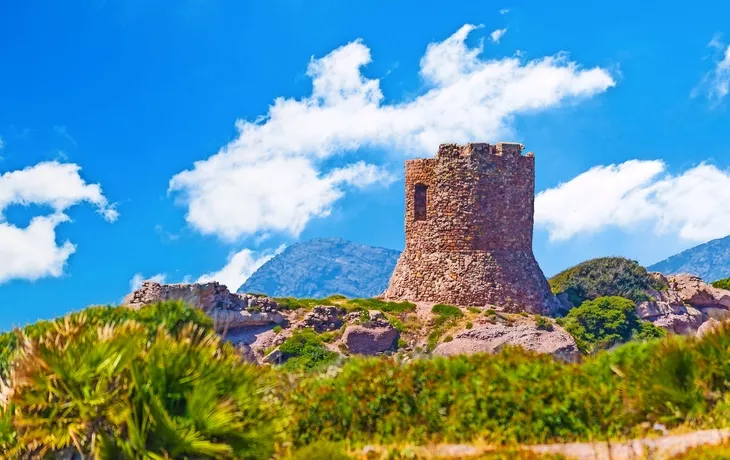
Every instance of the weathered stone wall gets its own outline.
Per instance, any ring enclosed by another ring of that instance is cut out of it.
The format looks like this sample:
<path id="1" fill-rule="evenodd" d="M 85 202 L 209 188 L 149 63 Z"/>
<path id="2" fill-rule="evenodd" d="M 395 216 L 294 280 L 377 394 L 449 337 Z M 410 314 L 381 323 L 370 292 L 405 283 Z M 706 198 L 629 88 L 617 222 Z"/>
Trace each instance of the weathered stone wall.
<path id="1" fill-rule="evenodd" d="M 508 311 L 528 311 L 538 313 L 551 313 L 560 305 L 550 291 L 547 282 L 532 253 L 532 241 L 534 214 L 534 157 L 530 152 L 523 157 L 521 144 L 502 143 L 495 145 L 480 143 L 461 146 L 450 144 L 441 145 L 435 158 L 406 161 L 406 214 L 405 218 L 406 246 L 384 295 L 389 298 L 439 302 L 461 305 L 497 305 Z M 422 185 L 426 186 L 425 218 L 417 208 L 416 189 Z"/>

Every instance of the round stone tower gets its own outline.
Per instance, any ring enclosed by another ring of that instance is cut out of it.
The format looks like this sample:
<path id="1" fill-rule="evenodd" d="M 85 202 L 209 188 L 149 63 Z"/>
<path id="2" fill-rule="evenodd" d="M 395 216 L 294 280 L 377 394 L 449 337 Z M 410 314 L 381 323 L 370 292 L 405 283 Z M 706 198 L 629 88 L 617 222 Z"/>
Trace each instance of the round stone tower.
<path id="1" fill-rule="evenodd" d="M 500 143 L 496 145 L 473 143 L 462 146 L 451 144 L 440 145 L 436 158 L 406 161 L 405 173 L 406 199 L 405 223 L 406 247 L 401 255 L 384 296 L 391 299 L 434 302 L 468 306 L 496 306 L 512 312 L 524 311 L 549 315 L 559 308 L 559 302 L 551 292 L 546 279 L 535 259 L 532 250 L 534 211 L 534 186 L 535 174 L 533 153 L 522 156 L 522 144 Z"/>

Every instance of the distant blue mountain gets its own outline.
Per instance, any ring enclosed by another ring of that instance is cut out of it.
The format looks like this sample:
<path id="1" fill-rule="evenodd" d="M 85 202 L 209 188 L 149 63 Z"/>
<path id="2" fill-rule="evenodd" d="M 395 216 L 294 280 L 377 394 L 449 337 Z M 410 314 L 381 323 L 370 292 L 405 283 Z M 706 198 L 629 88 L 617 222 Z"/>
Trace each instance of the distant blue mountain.
<path id="1" fill-rule="evenodd" d="M 275 297 L 321 298 L 336 294 L 344 295 L 351 298 L 372 297 L 381 294 L 386 288 L 399 256 L 399 251 L 360 244 L 345 240 L 344 239 L 315 239 L 290 246 L 259 268 L 239 289 L 238 293 L 262 293 Z"/>
<path id="2" fill-rule="evenodd" d="M 699 276 L 705 281 L 710 282 L 730 277 L 730 235 L 724 238 L 713 240 L 709 242 L 684 251 L 665 260 L 648 267 L 648 270 L 659 272 L 666 274 L 689 273 Z"/>

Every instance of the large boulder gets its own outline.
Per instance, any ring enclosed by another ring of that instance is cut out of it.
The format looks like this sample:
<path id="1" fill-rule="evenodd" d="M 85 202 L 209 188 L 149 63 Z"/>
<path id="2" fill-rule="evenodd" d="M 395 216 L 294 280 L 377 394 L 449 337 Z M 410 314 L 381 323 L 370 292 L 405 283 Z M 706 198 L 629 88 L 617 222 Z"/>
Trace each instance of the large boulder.
<path id="1" fill-rule="evenodd" d="M 572 336 L 554 322 L 547 328 L 540 326 L 532 319 L 525 318 L 512 324 L 483 324 L 470 329 L 463 330 L 453 335 L 453 340 L 437 345 L 433 352 L 434 355 L 449 356 L 464 354 L 485 353 L 496 353 L 507 345 L 519 346 L 527 350 L 551 355 L 558 359 L 569 362 L 577 362 L 580 358 L 580 353 Z"/>
<path id="2" fill-rule="evenodd" d="M 710 318 L 698 328 L 697 333 L 697 337 L 702 337 L 707 334 L 711 332 L 722 324 L 722 322 L 717 320 L 713 318 Z"/>
<path id="3" fill-rule="evenodd" d="M 216 282 L 206 283 L 180 284 L 162 284 L 151 281 L 145 281 L 140 288 L 125 297 L 122 304 L 131 308 L 140 308 L 146 305 L 163 301 L 174 300 L 182 301 L 207 313 L 213 320 L 216 330 L 220 331 L 234 328 L 280 324 L 286 320 L 277 310 L 278 306 L 274 300 L 266 296 L 247 294 L 235 294 L 230 292 L 227 287 Z"/>
<path id="4" fill-rule="evenodd" d="M 365 355 L 375 355 L 396 349 L 399 336 L 399 332 L 391 325 L 387 318 L 381 311 L 375 310 L 353 312 L 346 315 L 345 320 L 348 325 L 343 334 L 342 341 L 345 345 L 349 353 Z"/>

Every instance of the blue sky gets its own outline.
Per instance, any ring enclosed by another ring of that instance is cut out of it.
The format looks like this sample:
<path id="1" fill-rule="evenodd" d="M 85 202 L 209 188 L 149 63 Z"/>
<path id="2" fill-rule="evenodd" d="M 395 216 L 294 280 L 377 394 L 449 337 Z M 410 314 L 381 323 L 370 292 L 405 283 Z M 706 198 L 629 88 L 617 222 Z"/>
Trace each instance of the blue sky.
<path id="1" fill-rule="evenodd" d="M 695 2 L 689 11 L 678 2 L 632 2 L 444 1 L 369 1 L 79 0 L 75 2 L 3 2 L 0 11 L 0 330 L 96 304 L 117 303 L 129 290 L 131 280 L 157 276 L 171 282 L 213 278 L 238 284 L 259 263 L 286 245 L 311 238 L 335 236 L 401 250 L 403 243 L 402 161 L 407 158 L 432 155 L 440 142 L 519 140 L 537 156 L 536 256 L 547 275 L 596 255 L 623 255 L 650 264 L 681 250 L 730 233 L 730 119 L 726 99 L 730 68 L 730 5 L 720 1 Z"/>

